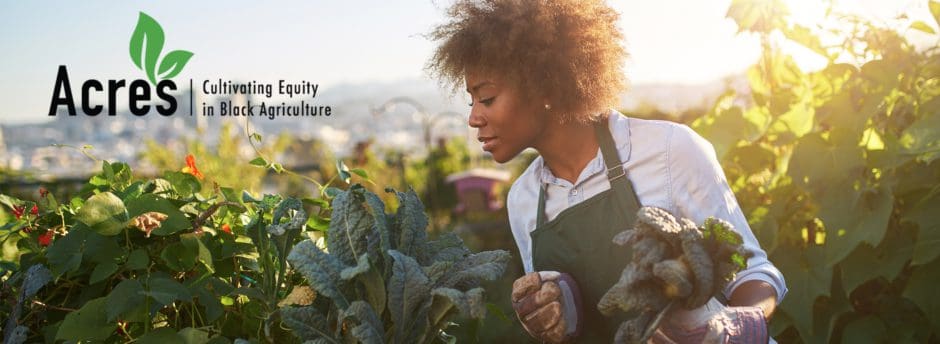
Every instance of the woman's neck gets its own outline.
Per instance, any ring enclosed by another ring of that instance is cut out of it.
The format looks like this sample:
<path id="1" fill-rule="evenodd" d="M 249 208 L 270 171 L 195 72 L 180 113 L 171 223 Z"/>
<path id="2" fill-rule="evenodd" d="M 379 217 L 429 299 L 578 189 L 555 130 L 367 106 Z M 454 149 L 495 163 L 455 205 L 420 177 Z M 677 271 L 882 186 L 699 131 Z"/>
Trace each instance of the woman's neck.
<path id="1" fill-rule="evenodd" d="M 546 126 L 539 140 L 533 147 L 539 152 L 550 171 L 557 177 L 575 183 L 585 167 L 597 155 L 598 144 L 592 123 L 579 123 L 575 122 L 563 123 L 552 122 Z"/>

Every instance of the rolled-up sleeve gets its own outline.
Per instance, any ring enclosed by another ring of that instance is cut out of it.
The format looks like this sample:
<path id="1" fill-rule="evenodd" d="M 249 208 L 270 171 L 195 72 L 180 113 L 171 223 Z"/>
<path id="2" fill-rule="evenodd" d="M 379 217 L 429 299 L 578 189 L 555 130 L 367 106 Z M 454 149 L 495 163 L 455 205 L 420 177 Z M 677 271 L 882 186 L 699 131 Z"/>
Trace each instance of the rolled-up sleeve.
<path id="1" fill-rule="evenodd" d="M 685 125 L 675 125 L 667 139 L 666 160 L 668 164 L 668 192 L 672 201 L 672 209 L 677 215 L 689 218 L 699 224 L 709 217 L 715 217 L 730 222 L 743 239 L 745 250 L 751 254 L 745 269 L 737 274 L 735 278 L 723 292 L 728 299 L 732 292 L 744 282 L 755 280 L 765 281 L 775 288 L 777 295 L 777 304 L 782 301 L 787 292 L 784 276 L 770 261 L 751 230 L 740 208 L 717 159 L 712 145 L 706 140 Z"/>

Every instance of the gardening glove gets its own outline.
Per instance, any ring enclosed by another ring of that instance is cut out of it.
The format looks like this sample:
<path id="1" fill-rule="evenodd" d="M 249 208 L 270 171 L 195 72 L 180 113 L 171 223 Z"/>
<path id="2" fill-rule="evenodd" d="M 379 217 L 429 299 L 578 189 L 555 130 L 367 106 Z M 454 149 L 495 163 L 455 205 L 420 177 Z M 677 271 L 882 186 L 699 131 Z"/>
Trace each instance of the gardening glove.
<path id="1" fill-rule="evenodd" d="M 531 272 L 513 282 L 512 298 L 512 305 L 517 315 L 527 332 L 533 337 L 549 343 L 561 343 L 579 336 L 582 325 L 582 316 L 580 294 L 579 290 L 574 280 L 569 274 L 552 271 Z"/>
<path id="2" fill-rule="evenodd" d="M 690 310 L 678 307 L 668 313 L 656 332 L 651 338 L 652 343 L 758 343 L 767 343 L 769 339 L 767 326 L 761 307 L 726 307 L 713 297 L 706 304 L 696 309 Z"/>

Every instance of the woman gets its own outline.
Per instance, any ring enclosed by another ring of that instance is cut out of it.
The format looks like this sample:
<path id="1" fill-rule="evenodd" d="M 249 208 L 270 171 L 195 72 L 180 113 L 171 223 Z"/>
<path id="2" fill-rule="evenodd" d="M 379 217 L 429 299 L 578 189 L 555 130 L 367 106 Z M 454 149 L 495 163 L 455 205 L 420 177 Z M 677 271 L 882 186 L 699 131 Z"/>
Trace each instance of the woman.
<path id="1" fill-rule="evenodd" d="M 656 206 L 701 224 L 709 215 L 731 222 L 744 239 L 744 247 L 751 255 L 747 266 L 725 290 L 723 304 L 714 299 L 700 309 L 672 311 L 652 340 L 664 342 L 739 341 L 766 341 L 766 322 L 786 292 L 784 277 L 768 260 L 750 229 L 726 181 L 711 145 L 687 127 L 675 123 L 628 118 L 613 110 L 624 87 L 622 36 L 616 27 L 618 14 L 601 1 L 497 0 L 472 1 L 458 0 L 449 11 L 450 21 L 436 28 L 431 37 L 441 42 L 428 68 L 455 88 L 465 86 L 472 99 L 469 126 L 478 129 L 478 138 L 496 162 L 505 163 L 527 148 L 533 148 L 541 154 L 513 184 L 507 200 L 511 228 L 527 274 L 514 282 L 513 305 L 527 333 L 544 341 L 610 342 L 622 319 L 604 318 L 596 308 L 598 300 L 616 281 L 630 258 L 630 251 L 610 242 L 613 235 L 632 226 L 639 206 Z"/>

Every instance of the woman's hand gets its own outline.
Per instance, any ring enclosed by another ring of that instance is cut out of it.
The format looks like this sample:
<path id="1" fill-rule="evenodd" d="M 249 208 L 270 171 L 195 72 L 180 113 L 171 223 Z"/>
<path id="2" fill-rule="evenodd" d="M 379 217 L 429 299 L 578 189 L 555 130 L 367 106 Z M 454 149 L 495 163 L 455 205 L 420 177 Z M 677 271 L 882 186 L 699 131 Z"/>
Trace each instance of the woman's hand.
<path id="1" fill-rule="evenodd" d="M 729 307 L 723 305 L 713 298 L 703 306 L 693 310 L 689 310 L 678 307 L 669 313 L 651 339 L 651 343 L 747 343 L 762 344 L 768 342 L 768 330 L 763 311 L 760 307 L 745 306 L 739 307 Z"/>
<path id="2" fill-rule="evenodd" d="M 530 335 L 541 340 L 553 343 L 561 343 L 577 336 L 580 332 L 581 316 L 580 294 L 577 286 L 570 275 L 553 271 L 532 272 L 513 282 L 512 305 L 523 326 Z"/>

